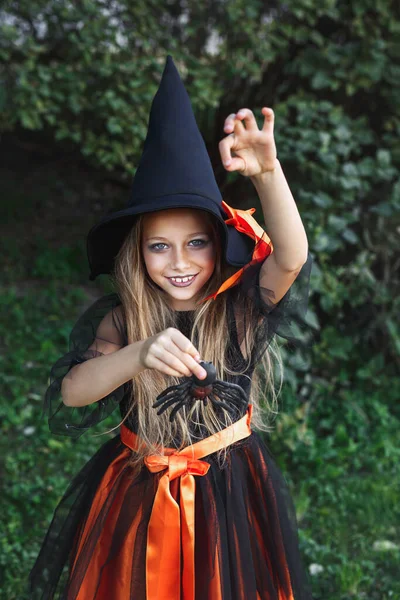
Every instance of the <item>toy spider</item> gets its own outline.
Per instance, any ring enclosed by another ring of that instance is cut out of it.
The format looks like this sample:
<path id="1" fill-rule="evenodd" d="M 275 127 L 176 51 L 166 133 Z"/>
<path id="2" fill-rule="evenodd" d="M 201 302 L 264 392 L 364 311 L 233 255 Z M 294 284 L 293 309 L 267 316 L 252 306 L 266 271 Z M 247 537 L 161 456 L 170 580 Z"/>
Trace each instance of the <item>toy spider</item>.
<path id="1" fill-rule="evenodd" d="M 190 407 L 198 400 L 203 401 L 206 406 L 209 400 L 214 406 L 219 407 L 227 411 L 233 417 L 237 415 L 237 411 L 246 408 L 248 404 L 248 399 L 244 391 L 239 385 L 216 379 L 216 370 L 214 366 L 211 362 L 201 361 L 200 364 L 207 372 L 207 377 L 202 380 L 193 375 L 182 383 L 168 388 L 158 396 L 152 407 L 155 408 L 161 407 L 157 412 L 158 416 L 175 403 L 176 405 L 171 412 L 170 417 L 170 422 L 174 419 L 178 411 L 184 406 Z"/>

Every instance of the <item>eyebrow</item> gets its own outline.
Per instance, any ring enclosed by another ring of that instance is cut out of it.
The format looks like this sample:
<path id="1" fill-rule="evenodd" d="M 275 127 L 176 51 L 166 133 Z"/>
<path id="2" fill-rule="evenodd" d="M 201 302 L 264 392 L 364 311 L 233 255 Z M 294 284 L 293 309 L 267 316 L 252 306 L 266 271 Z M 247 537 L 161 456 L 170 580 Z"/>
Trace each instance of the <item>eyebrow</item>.
<path id="1" fill-rule="evenodd" d="M 196 235 L 210 235 L 205 231 L 199 231 L 201 232 L 196 232 L 189 234 L 188 234 L 187 238 L 192 237 Z M 152 237 L 146 238 L 145 242 L 153 239 L 167 240 L 169 239 L 161 236 L 154 236 Z"/>

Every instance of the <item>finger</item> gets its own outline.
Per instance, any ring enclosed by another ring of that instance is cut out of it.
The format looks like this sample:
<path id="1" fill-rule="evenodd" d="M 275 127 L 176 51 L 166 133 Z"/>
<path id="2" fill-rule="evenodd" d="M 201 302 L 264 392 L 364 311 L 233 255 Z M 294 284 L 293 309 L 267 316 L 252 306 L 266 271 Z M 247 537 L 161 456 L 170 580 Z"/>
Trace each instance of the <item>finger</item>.
<path id="1" fill-rule="evenodd" d="M 227 133 L 233 132 L 237 134 L 243 134 L 246 130 L 244 126 L 244 125 L 238 117 L 237 119 L 237 115 L 233 115 L 235 116 L 229 116 L 226 121 L 224 128 L 224 131 Z"/>
<path id="2" fill-rule="evenodd" d="M 195 361 L 198 356 L 200 358 L 199 354 L 197 350 L 189 339 L 185 336 L 178 330 L 174 329 L 171 334 L 170 338 L 172 343 L 177 347 L 177 351 L 180 351 L 184 354 L 180 356 L 181 359 L 187 366 L 198 378 L 202 379 L 206 377 L 207 375 L 206 371 Z"/>
<path id="3" fill-rule="evenodd" d="M 162 361 L 154 357 L 153 356 L 151 362 L 151 366 L 150 368 L 156 369 L 161 372 L 165 374 L 180 378 L 182 377 L 182 373 L 172 368 L 166 364 Z"/>
<path id="4" fill-rule="evenodd" d="M 203 367 L 196 362 L 192 356 L 184 352 L 171 340 L 169 345 L 166 346 L 167 351 L 168 350 L 187 366 L 190 371 L 190 374 L 194 374 L 200 378 L 205 378 L 207 375 L 207 373 Z"/>
<path id="5" fill-rule="evenodd" d="M 232 132 L 235 128 L 235 131 L 247 130 L 258 131 L 258 127 L 253 111 L 247 108 L 242 108 L 235 114 L 233 113 L 229 115 L 225 121 L 224 130 L 227 132 Z"/>
<path id="6" fill-rule="evenodd" d="M 236 171 L 234 170 L 242 171 L 246 169 L 246 164 L 243 158 L 239 157 L 232 157 L 231 150 L 234 145 L 235 141 L 235 134 L 231 134 L 223 139 L 219 142 L 219 149 L 222 161 L 226 170 L 231 171 Z"/>
<path id="7" fill-rule="evenodd" d="M 231 150 L 235 143 L 235 136 L 233 133 L 223 138 L 219 143 L 219 149 L 222 162 L 226 167 L 232 161 Z"/>
<path id="8" fill-rule="evenodd" d="M 193 358 L 200 357 L 198 351 L 189 339 L 185 336 L 177 329 L 171 328 L 170 336 L 169 336 L 172 341 L 177 345 L 179 349 L 186 353 L 190 354 Z"/>
<path id="9" fill-rule="evenodd" d="M 232 113 L 225 119 L 224 126 L 224 130 L 228 132 L 234 131 L 233 130 L 234 122 L 235 116 L 236 118 L 236 113 Z"/>
<path id="10" fill-rule="evenodd" d="M 253 131 L 258 131 L 258 125 L 252 110 L 247 108 L 241 108 L 236 115 L 236 119 L 240 119 L 241 124 L 245 124 L 246 130 Z"/>
<path id="11" fill-rule="evenodd" d="M 262 107 L 261 111 L 264 116 L 264 121 L 262 129 L 263 132 L 269 133 L 273 133 L 275 117 L 274 112 L 271 108 L 267 107 Z"/>
<path id="12" fill-rule="evenodd" d="M 226 129 L 228 127 L 233 127 L 233 121 L 235 120 L 236 114 L 237 113 L 231 113 L 231 114 L 227 116 L 224 122 L 224 129 Z"/>
<path id="13" fill-rule="evenodd" d="M 185 376 L 189 377 L 192 375 L 192 371 L 178 358 L 163 345 L 156 344 L 152 346 L 151 352 L 152 356 L 168 365 L 168 366 L 177 371 L 182 375 L 179 376 Z"/>

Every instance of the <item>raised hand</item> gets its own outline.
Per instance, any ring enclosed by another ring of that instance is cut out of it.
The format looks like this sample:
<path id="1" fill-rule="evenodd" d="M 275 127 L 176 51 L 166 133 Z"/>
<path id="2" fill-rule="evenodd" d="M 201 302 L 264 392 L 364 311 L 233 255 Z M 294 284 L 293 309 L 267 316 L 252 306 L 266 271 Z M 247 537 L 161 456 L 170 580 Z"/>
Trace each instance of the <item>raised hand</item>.
<path id="1" fill-rule="evenodd" d="M 253 113 L 250 109 L 244 108 L 236 113 L 231 114 L 225 119 L 224 131 L 230 133 L 219 142 L 219 149 L 222 161 L 226 170 L 231 171 L 237 171 L 244 176 L 255 176 L 267 171 L 274 171 L 276 164 L 277 154 L 273 131 L 274 125 L 274 113 L 271 108 L 263 107 L 261 111 L 264 117 L 263 129 L 259 129 Z"/>

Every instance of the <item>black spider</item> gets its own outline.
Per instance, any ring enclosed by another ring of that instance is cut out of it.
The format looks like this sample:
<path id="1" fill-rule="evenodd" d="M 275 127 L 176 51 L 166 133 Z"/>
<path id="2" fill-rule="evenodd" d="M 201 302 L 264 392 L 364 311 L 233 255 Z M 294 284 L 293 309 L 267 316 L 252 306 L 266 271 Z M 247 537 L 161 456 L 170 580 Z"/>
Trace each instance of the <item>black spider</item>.
<path id="1" fill-rule="evenodd" d="M 247 407 L 248 403 L 248 399 L 244 391 L 239 385 L 216 379 L 216 370 L 214 366 L 211 362 L 201 361 L 200 364 L 207 372 L 207 377 L 202 380 L 193 375 L 180 384 L 171 386 L 159 395 L 153 405 L 154 408 L 162 407 L 156 413 L 160 415 L 171 406 L 176 404 L 170 415 L 170 422 L 174 419 L 178 411 L 184 406 L 191 408 L 196 401 L 203 401 L 206 406 L 209 400 L 215 406 L 224 409 L 233 417 L 242 409 Z"/>

